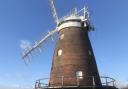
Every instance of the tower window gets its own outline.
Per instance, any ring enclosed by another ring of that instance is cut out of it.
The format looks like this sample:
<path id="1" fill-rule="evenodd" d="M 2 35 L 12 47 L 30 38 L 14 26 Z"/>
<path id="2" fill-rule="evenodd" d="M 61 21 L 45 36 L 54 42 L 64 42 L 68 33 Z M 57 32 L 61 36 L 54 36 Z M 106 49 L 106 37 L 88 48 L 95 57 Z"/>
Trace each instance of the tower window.
<path id="1" fill-rule="evenodd" d="M 61 56 L 62 54 L 62 49 L 59 49 L 58 52 L 58 56 Z"/>
<path id="2" fill-rule="evenodd" d="M 88 51 L 89 53 L 90 56 L 92 54 L 90 50 Z"/>
<path id="3" fill-rule="evenodd" d="M 77 79 L 83 79 L 83 72 L 81 71 L 77 71 L 76 74 Z"/>
<path id="4" fill-rule="evenodd" d="M 61 40 L 64 39 L 64 35 L 63 33 L 60 37 Z"/>

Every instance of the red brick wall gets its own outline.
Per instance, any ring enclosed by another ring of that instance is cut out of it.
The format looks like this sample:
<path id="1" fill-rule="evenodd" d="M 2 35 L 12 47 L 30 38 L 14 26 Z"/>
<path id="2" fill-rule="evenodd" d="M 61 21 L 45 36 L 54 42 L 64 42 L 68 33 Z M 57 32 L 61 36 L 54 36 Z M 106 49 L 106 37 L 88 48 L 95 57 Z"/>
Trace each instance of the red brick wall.
<path id="1" fill-rule="evenodd" d="M 82 71 L 83 73 L 84 78 L 79 80 L 81 81 L 79 83 L 80 85 L 84 85 L 91 86 L 93 84 L 92 79 L 93 78 L 88 77 L 88 78 L 85 76 L 96 76 L 95 81 L 97 86 L 100 86 L 101 84 L 101 83 L 98 72 L 97 66 L 95 60 L 95 59 L 91 45 L 89 40 L 88 35 L 87 29 L 85 29 L 74 27 L 67 27 L 69 28 L 65 28 L 61 30 L 60 29 L 57 45 L 56 43 L 56 48 L 54 54 L 53 62 L 51 72 L 50 81 L 49 83 L 51 86 L 52 82 L 55 86 L 60 85 L 61 81 L 62 80 L 56 77 L 60 76 L 64 76 L 64 77 L 63 81 L 64 85 L 77 85 L 76 72 L 78 71 Z M 59 49 L 62 49 L 62 55 L 60 58 L 57 53 Z M 64 34 L 64 39 L 59 39 L 62 34 Z M 89 52 L 90 50 L 91 54 Z"/>

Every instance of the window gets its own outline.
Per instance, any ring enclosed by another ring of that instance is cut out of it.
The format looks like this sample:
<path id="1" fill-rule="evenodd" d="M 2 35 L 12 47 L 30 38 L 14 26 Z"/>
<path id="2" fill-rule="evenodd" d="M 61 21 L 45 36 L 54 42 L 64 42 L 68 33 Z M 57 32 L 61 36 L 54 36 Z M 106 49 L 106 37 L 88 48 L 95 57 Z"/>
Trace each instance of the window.
<path id="1" fill-rule="evenodd" d="M 60 37 L 61 40 L 64 39 L 64 35 L 63 33 Z"/>
<path id="2" fill-rule="evenodd" d="M 59 49 L 58 52 L 58 56 L 61 56 L 62 54 L 62 49 Z"/>
<path id="3" fill-rule="evenodd" d="M 83 75 L 82 71 L 77 71 L 76 74 L 77 79 L 83 79 Z"/>
<path id="4" fill-rule="evenodd" d="M 89 55 L 91 55 L 92 54 L 90 50 L 89 51 Z"/>

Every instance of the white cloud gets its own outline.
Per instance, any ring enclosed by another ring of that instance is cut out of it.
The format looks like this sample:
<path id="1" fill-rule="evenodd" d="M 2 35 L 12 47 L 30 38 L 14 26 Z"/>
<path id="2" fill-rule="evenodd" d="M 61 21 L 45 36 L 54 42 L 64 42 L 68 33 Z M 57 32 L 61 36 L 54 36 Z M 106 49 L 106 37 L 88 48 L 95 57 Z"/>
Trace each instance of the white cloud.
<path id="1" fill-rule="evenodd" d="M 128 86 L 128 82 L 126 81 L 118 81 L 120 80 L 116 81 L 116 87 L 118 87 L 120 89 L 124 87 Z"/>
<path id="2" fill-rule="evenodd" d="M 0 89 L 34 89 L 32 87 L 28 87 L 28 86 L 23 87 L 18 85 L 12 86 L 14 85 L 10 86 L 0 85 Z"/>
<path id="3" fill-rule="evenodd" d="M 27 49 L 31 47 L 31 45 L 30 41 L 25 40 L 21 40 L 20 43 L 20 48 L 23 50 Z"/>

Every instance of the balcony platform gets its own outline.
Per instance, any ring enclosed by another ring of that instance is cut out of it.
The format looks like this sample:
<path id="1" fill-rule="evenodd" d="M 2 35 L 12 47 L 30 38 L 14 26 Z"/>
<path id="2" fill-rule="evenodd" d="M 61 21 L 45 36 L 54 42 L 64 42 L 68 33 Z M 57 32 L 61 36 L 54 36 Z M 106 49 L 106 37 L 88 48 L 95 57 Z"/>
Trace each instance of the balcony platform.
<path id="1" fill-rule="evenodd" d="M 86 86 L 81 84 L 81 81 L 80 83 L 78 79 L 76 83 L 77 84 L 71 85 L 66 85 L 64 82 L 64 78 L 66 77 L 62 77 L 61 82 L 60 84 L 54 84 L 56 83 L 52 84 L 49 84 L 49 78 L 40 79 L 36 81 L 35 86 L 35 88 L 33 89 L 119 89 L 115 87 L 115 80 L 113 78 L 101 76 L 100 79 L 101 77 L 101 85 L 96 85 L 96 81 L 94 80 L 95 78 L 93 76 L 91 77 L 93 81 L 92 80 L 92 84 L 89 85 L 91 86 Z"/>
<path id="2" fill-rule="evenodd" d="M 58 87 L 41 87 L 36 89 L 119 89 L 115 87 L 113 86 L 94 86 L 96 87 L 92 86 L 65 86 L 61 87 L 62 86 Z"/>

